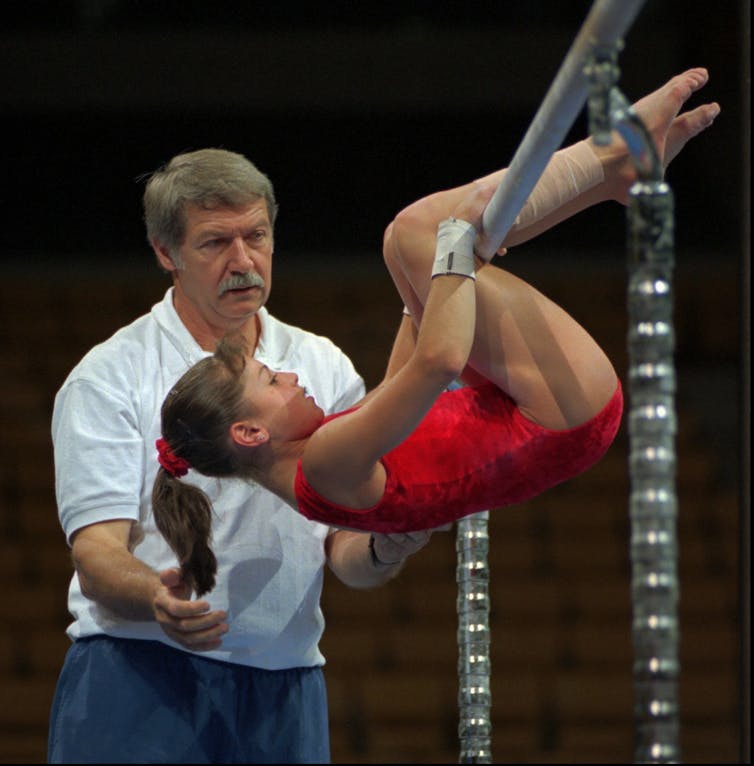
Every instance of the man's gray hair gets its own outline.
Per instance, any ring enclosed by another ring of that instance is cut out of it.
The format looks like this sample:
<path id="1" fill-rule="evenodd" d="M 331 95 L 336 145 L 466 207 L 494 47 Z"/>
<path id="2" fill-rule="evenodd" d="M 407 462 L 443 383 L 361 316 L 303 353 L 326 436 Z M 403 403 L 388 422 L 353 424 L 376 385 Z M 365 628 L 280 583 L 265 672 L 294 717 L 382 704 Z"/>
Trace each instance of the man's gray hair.
<path id="1" fill-rule="evenodd" d="M 165 246 L 173 257 L 177 257 L 179 248 L 184 239 L 186 223 L 185 206 L 192 204 L 207 209 L 222 207 L 242 207 L 260 198 L 265 199 L 271 224 L 274 224 L 278 209 L 272 184 L 268 177 L 243 155 L 222 149 L 209 148 L 177 155 L 149 177 L 143 197 L 144 217 L 148 239 Z"/>

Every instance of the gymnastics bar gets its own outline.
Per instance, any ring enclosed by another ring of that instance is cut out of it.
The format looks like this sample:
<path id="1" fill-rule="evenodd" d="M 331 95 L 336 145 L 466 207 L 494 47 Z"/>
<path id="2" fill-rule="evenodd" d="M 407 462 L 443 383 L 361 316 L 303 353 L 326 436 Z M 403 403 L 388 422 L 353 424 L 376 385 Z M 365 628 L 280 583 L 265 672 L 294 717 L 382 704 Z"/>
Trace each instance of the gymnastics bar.
<path id="1" fill-rule="evenodd" d="M 489 237 L 490 249 L 485 255 L 489 257 L 499 248 L 554 152 L 559 149 L 585 103 L 588 91 L 586 70 L 592 58 L 602 50 L 614 50 L 621 45 L 622 38 L 629 28 L 646 0 L 595 0 L 543 101 L 515 154 L 502 181 L 484 211 L 483 226 Z"/>

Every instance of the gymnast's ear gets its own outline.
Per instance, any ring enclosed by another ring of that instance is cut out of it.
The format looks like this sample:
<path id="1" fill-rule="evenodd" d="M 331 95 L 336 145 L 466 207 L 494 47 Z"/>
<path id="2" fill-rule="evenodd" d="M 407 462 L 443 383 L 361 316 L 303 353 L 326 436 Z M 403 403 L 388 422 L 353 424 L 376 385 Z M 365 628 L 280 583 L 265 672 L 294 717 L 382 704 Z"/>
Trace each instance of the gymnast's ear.
<path id="1" fill-rule="evenodd" d="M 234 422 L 230 427 L 230 435 L 233 442 L 242 447 L 256 447 L 266 443 L 269 439 L 269 433 L 265 428 L 258 426 L 247 420 Z"/>

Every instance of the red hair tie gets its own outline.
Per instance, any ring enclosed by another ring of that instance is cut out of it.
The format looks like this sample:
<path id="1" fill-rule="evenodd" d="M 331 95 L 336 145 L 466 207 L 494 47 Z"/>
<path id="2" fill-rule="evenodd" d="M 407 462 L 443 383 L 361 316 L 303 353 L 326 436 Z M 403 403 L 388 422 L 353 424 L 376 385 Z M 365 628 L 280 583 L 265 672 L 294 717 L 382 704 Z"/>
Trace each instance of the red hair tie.
<path id="1" fill-rule="evenodd" d="M 158 451 L 158 461 L 163 468 L 172 476 L 178 478 L 186 474 L 190 467 L 189 462 L 182 458 L 175 455 L 170 446 L 163 437 L 157 439 L 155 443 Z"/>

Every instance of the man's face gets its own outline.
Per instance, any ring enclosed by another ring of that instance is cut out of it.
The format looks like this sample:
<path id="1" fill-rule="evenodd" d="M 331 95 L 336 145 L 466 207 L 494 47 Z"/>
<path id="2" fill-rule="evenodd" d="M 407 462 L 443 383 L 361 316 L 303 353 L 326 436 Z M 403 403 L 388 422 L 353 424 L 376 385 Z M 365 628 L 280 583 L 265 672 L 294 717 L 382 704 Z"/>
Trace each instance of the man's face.
<path id="1" fill-rule="evenodd" d="M 190 313 L 194 318 L 225 331 L 237 328 L 263 306 L 269 296 L 271 285 L 271 267 L 273 248 L 273 232 L 265 200 L 261 198 L 243 207 L 206 209 L 191 204 L 186 211 L 186 224 L 184 240 L 179 249 L 180 267 L 174 265 L 167 254 L 158 252 L 159 261 L 174 275 L 176 307 L 180 314 Z"/>

